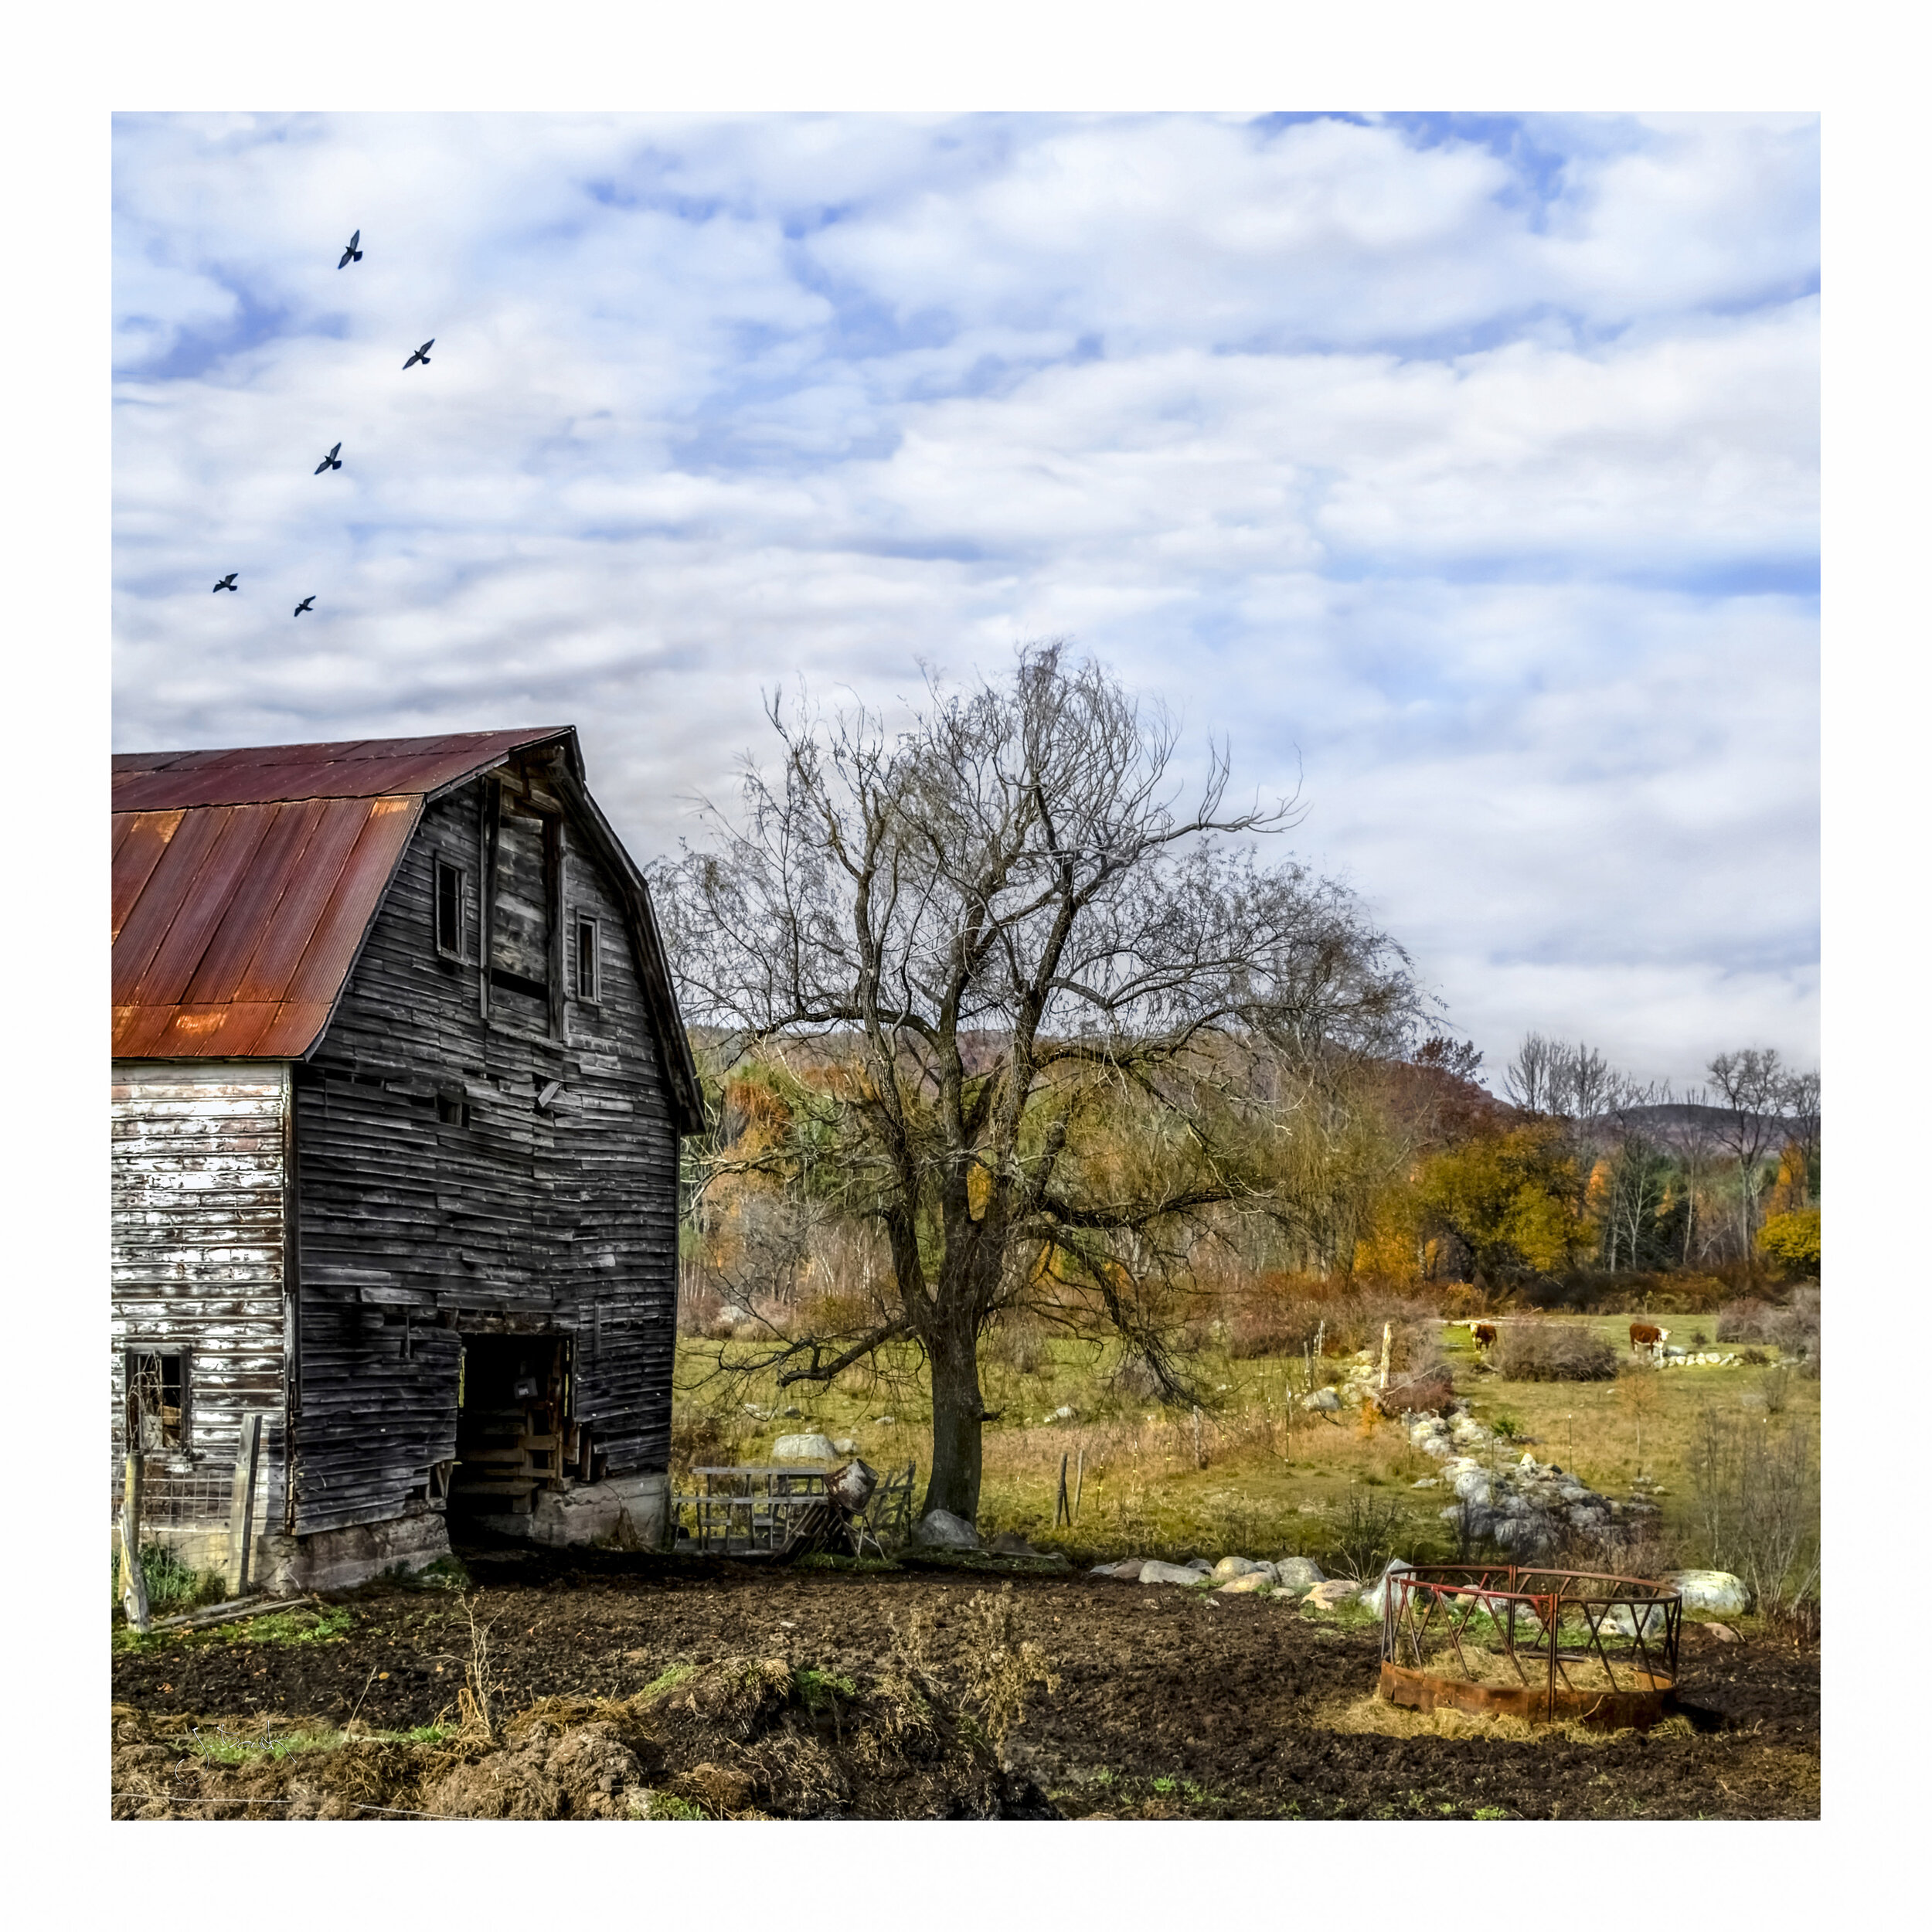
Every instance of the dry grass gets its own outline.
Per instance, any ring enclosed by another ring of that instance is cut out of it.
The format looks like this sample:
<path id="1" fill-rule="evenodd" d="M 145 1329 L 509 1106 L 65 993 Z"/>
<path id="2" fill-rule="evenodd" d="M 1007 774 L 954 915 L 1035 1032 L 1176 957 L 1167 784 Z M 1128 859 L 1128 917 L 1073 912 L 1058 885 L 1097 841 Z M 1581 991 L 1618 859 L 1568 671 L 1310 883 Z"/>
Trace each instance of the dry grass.
<path id="1" fill-rule="evenodd" d="M 1201 1466 L 1196 1465 L 1191 1418 L 1117 1386 L 1117 1354 L 1056 1335 L 1048 1338 L 1056 1373 L 1050 1386 L 997 1359 L 983 1366 L 986 1405 L 1001 1416 L 986 1429 L 980 1526 L 984 1534 L 1012 1528 L 1039 1544 L 1085 1556 L 1311 1555 L 1326 1568 L 1352 1493 L 1380 1494 L 1407 1512 L 1406 1554 L 1451 1554 L 1439 1512 L 1451 1499 L 1442 1489 L 1414 1491 L 1410 1485 L 1437 1473 L 1394 1421 L 1325 1420 L 1285 1405 L 1288 1386 L 1303 1386 L 1302 1360 L 1206 1355 L 1192 1365 L 1204 1397 Z M 1444 1329 L 1434 1339 L 1481 1420 L 1512 1420 L 1520 1433 L 1507 1452 L 1559 1463 L 1599 1492 L 1623 1498 L 1640 1475 L 1655 1480 L 1664 1514 L 1632 1553 L 1639 1574 L 1698 1560 L 1690 1454 L 1699 1410 L 1709 1401 L 1739 1411 L 1740 1396 L 1760 1387 L 1757 1371 L 1742 1367 L 1686 1369 L 1594 1383 L 1509 1381 L 1478 1359 L 1467 1330 Z M 849 1372 L 825 1389 L 702 1387 L 680 1358 L 680 1407 L 692 1411 L 716 1403 L 734 1452 L 719 1461 L 761 1461 L 778 1432 L 815 1428 L 855 1438 L 866 1459 L 878 1468 L 929 1466 L 930 1412 L 910 1352 L 879 1376 Z M 1054 1500 L 1062 1455 L 1083 1468 L 1080 1510 L 1073 1528 L 1054 1528 Z M 1791 1383 L 1784 1422 L 1817 1433 L 1820 1384 L 1801 1376 Z M 1566 1320 L 1628 1353 L 1628 1315 Z M 802 1406 L 804 1419 L 753 1422 L 739 1406 L 746 1400 Z M 1347 1364 L 1331 1355 L 1323 1369 L 1333 1379 Z M 1050 1419 L 1062 1403 L 1075 1410 L 1070 1422 Z"/>
<path id="2" fill-rule="evenodd" d="M 1483 1740 L 1514 1743 L 1542 1743 L 1558 1738 L 1573 1743 L 1598 1746 L 1636 1736 L 1633 1730 L 1592 1728 L 1570 1719 L 1543 1723 L 1504 1714 L 1471 1713 L 1443 1707 L 1427 1713 L 1390 1702 L 1372 1693 L 1351 1701 L 1339 1700 L 1317 1711 L 1312 1720 L 1316 1728 L 1345 1734 L 1368 1734 L 1399 1739 L 1427 1737 Z M 1694 1736 L 1694 1729 L 1685 1716 L 1674 1713 L 1642 1733 L 1652 1738 Z"/>

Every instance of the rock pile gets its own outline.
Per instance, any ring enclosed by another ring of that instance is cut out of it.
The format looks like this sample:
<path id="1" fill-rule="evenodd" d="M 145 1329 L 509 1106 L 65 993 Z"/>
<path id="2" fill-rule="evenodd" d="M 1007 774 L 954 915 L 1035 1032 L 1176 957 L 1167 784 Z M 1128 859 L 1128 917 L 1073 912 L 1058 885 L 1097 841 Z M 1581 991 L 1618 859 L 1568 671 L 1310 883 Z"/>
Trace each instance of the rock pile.
<path id="1" fill-rule="evenodd" d="M 1218 1594 L 1240 1595 L 1264 1593 L 1298 1602 L 1326 1582 L 1318 1565 L 1304 1556 L 1286 1556 L 1276 1562 L 1230 1555 L 1213 1563 L 1198 1556 L 1182 1565 L 1135 1556 L 1093 1566 L 1090 1573 L 1122 1581 L 1174 1585 L 1203 1590 Z M 1343 1595 L 1354 1593 L 1358 1586 L 1345 1584 Z"/>
<path id="2" fill-rule="evenodd" d="M 1513 1465 L 1498 1461 L 1497 1438 L 1460 1405 L 1453 1405 L 1449 1419 L 1431 1416 L 1417 1419 L 1410 1427 L 1410 1442 L 1442 1466 L 1439 1481 L 1451 1488 L 1458 1500 L 1439 1512 L 1477 1537 L 1488 1539 L 1519 1558 L 1541 1561 L 1553 1552 L 1566 1528 L 1587 1530 L 1607 1529 L 1615 1512 L 1612 1503 L 1556 1464 L 1540 1463 L 1528 1451 Z"/>

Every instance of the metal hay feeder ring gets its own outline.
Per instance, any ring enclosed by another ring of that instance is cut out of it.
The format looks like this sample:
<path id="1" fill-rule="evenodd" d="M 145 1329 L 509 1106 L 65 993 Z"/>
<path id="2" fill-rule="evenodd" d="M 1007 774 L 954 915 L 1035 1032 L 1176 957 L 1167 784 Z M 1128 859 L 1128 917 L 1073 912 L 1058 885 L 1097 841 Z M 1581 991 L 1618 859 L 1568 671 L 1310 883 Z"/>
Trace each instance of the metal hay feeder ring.
<path id="1" fill-rule="evenodd" d="M 1575 1721 L 1604 1729 L 1648 1728 L 1674 1708 L 1683 1603 L 1675 1587 L 1656 1580 L 1498 1564 L 1436 1564 L 1390 1574 L 1384 1595 L 1379 1694 L 1386 1700 L 1426 1713 L 1441 1707 L 1537 1722 Z"/>

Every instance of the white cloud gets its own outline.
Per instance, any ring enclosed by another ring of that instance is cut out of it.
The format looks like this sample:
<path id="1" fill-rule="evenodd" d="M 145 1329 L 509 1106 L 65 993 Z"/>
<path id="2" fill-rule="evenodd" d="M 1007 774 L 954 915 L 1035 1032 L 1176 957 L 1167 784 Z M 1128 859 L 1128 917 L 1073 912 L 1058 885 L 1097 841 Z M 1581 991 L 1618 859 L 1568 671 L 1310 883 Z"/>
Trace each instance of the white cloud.
<path id="1" fill-rule="evenodd" d="M 1273 789 L 1305 772 L 1313 812 L 1298 840 L 1369 894 L 1498 1066 L 1524 1026 L 1588 1032 L 1645 1073 L 1685 1078 L 1715 1047 L 1750 1039 L 1815 1052 L 1817 358 L 1816 123 L 1793 117 L 1532 121 L 1513 141 L 1330 120 L 1270 130 L 1223 118 L 568 117 L 124 118 L 117 131 L 116 743 L 148 747 L 568 719 L 580 723 L 598 787 L 641 852 L 675 836 L 682 798 L 727 787 L 734 755 L 761 740 L 758 691 L 795 676 L 882 699 L 913 687 L 917 658 L 996 671 L 1020 637 L 1067 631 L 1205 733 L 1230 733 L 1243 779 Z M 338 272 L 335 253 L 359 225 L 366 259 Z M 434 334 L 432 366 L 403 373 L 403 354 Z M 338 436 L 345 469 L 310 474 Z M 243 596 L 209 595 L 236 568 Z"/>

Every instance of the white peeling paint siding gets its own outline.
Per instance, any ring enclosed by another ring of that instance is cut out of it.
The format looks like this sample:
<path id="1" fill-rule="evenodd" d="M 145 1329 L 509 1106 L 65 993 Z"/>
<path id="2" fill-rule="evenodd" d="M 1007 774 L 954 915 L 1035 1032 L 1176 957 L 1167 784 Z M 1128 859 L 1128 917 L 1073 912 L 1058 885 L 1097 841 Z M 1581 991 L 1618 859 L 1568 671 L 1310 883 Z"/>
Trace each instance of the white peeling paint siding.
<path id="1" fill-rule="evenodd" d="M 190 1357 L 187 1453 L 149 1458 L 145 1479 L 154 1503 L 146 1516 L 158 1530 L 172 1512 L 184 1532 L 217 1508 L 224 1522 L 241 1414 L 253 1409 L 265 1416 L 257 1509 L 257 1536 L 281 1528 L 284 1486 L 287 1299 L 284 1292 L 290 1077 L 286 1063 L 115 1062 L 112 1091 L 112 1452 L 116 1470 L 124 1452 L 124 1370 L 128 1349 L 185 1350 Z"/>

